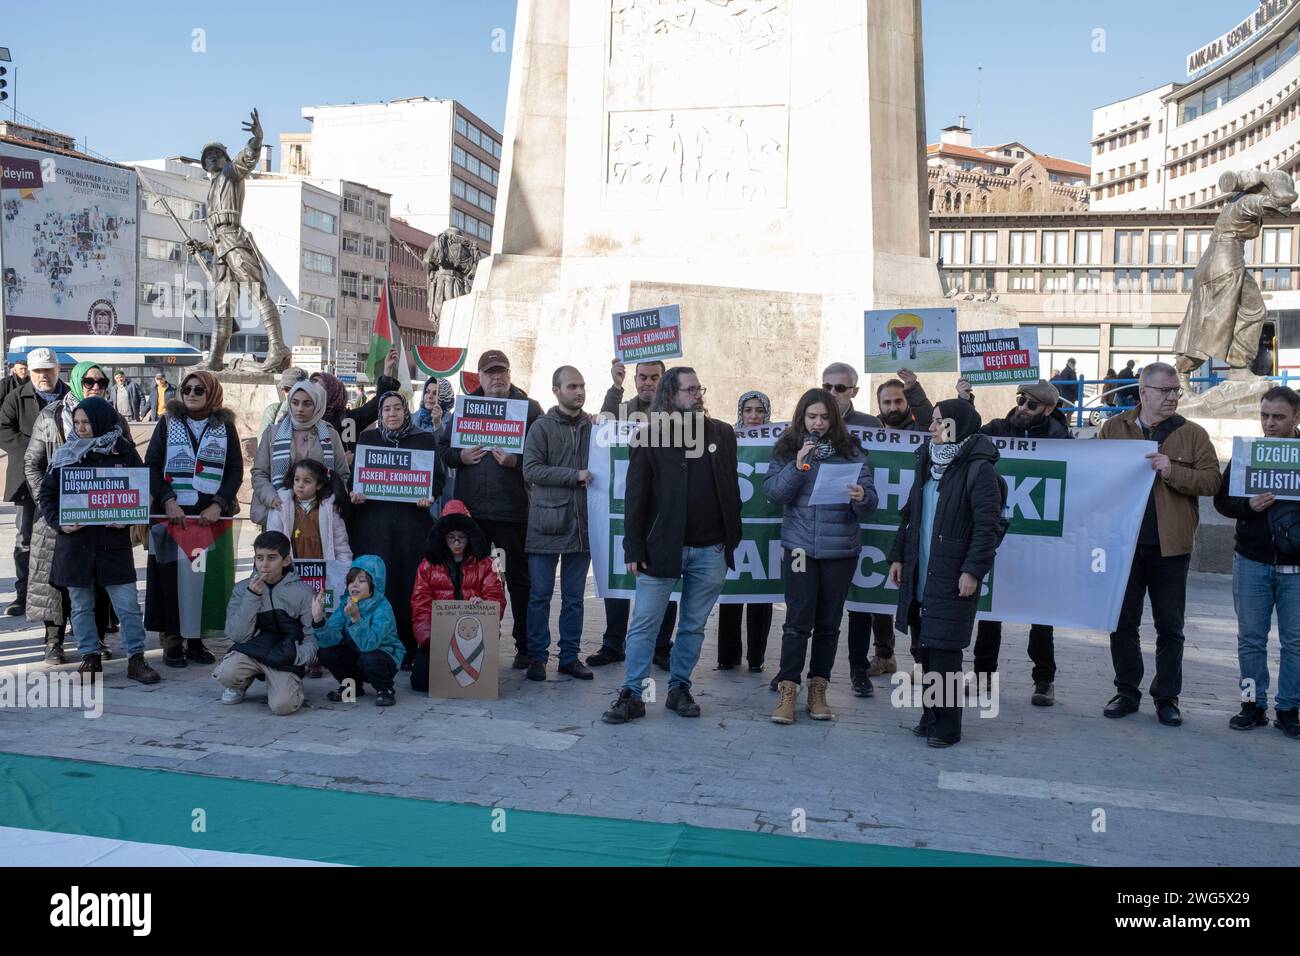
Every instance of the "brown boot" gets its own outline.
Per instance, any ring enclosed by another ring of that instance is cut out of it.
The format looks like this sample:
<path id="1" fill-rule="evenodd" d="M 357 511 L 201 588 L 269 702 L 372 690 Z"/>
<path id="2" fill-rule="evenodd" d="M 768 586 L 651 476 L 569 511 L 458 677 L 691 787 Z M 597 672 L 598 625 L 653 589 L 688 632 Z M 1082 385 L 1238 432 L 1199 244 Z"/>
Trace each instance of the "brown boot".
<path id="1" fill-rule="evenodd" d="M 129 657 L 128 662 L 127 675 L 129 679 L 137 681 L 143 684 L 154 684 L 161 680 L 160 675 L 148 664 L 143 653 L 135 653 Z"/>
<path id="2" fill-rule="evenodd" d="M 807 709 L 813 720 L 834 720 L 834 714 L 828 705 L 826 697 L 828 685 L 827 679 L 819 677 L 814 677 L 809 679 L 806 701 Z"/>
<path id="3" fill-rule="evenodd" d="M 771 715 L 771 721 L 780 724 L 793 724 L 795 720 L 795 708 L 799 685 L 792 681 L 780 681 L 777 687 L 779 696 L 777 705 Z"/>

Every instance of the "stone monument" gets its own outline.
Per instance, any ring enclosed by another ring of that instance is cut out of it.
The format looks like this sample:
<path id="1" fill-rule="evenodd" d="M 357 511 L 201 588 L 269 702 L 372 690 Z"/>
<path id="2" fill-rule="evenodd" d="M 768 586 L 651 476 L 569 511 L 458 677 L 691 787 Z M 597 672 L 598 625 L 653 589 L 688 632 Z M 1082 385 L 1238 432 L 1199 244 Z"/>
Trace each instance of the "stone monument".
<path id="1" fill-rule="evenodd" d="M 471 292 L 443 304 L 441 344 L 507 351 L 517 383 L 545 402 L 553 369 L 568 362 L 582 369 L 594 394 L 604 390 L 613 353 L 612 312 L 680 304 L 685 357 L 709 386 L 714 413 L 730 419 L 733 396 L 756 386 L 773 395 L 775 416 L 784 418 L 830 360 L 862 365 L 864 309 L 947 305 L 929 249 L 926 205 L 921 20 L 918 0 L 518 0 L 497 218 L 491 256 L 480 264 Z M 961 303 L 962 327 L 1015 327 L 1015 314 L 1004 306 Z M 933 397 L 951 396 L 956 373 L 925 382 Z M 992 405 L 1010 407 L 1010 389 L 983 389 Z M 874 404 L 866 387 L 860 405 Z"/>

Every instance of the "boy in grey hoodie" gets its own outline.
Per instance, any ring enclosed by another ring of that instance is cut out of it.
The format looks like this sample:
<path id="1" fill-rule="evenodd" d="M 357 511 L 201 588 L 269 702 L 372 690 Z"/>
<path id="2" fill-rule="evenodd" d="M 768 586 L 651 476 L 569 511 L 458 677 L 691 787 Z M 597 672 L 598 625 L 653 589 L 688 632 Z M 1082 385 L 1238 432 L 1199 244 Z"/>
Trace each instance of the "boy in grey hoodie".
<path id="1" fill-rule="evenodd" d="M 211 675 L 225 687 L 220 701 L 224 704 L 238 704 L 255 678 L 266 680 L 270 710 L 277 715 L 288 715 L 299 709 L 304 701 L 303 678 L 306 666 L 317 656 L 317 645 L 312 626 L 316 596 L 292 569 L 289 538 L 279 532 L 269 531 L 261 534 L 254 540 L 254 573 L 247 581 L 236 584 L 228 605 L 225 634 L 234 644 Z"/>

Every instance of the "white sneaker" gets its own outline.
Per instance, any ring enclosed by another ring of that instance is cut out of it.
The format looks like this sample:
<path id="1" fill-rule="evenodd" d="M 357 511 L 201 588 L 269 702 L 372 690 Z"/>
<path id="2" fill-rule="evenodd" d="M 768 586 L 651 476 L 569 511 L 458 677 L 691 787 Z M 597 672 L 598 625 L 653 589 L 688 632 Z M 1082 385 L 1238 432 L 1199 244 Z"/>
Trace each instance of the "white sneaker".
<path id="1" fill-rule="evenodd" d="M 234 705 L 242 702 L 245 696 L 245 691 L 238 689 L 229 687 L 224 689 L 219 702 L 225 705 Z"/>

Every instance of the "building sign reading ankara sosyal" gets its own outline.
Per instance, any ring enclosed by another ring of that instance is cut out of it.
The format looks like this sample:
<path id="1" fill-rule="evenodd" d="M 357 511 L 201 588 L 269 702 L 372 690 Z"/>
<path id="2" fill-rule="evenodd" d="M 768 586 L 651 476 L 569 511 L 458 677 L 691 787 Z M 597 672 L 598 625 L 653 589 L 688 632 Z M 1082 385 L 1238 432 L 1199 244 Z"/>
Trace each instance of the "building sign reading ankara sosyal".
<path id="1" fill-rule="evenodd" d="M 1192 76 L 1251 42 L 1275 20 L 1294 7 L 1299 0 L 1266 0 L 1259 4 L 1258 9 L 1223 35 L 1187 56 L 1187 75 Z"/>
<path id="2" fill-rule="evenodd" d="M 451 448 L 485 447 L 507 453 L 519 454 L 523 452 L 528 411 L 528 401 L 522 400 L 460 394 L 456 398 Z"/>

